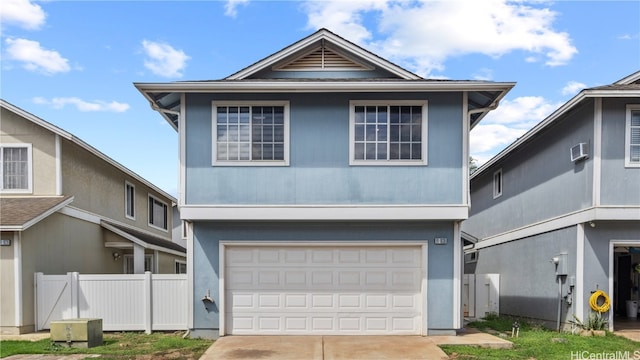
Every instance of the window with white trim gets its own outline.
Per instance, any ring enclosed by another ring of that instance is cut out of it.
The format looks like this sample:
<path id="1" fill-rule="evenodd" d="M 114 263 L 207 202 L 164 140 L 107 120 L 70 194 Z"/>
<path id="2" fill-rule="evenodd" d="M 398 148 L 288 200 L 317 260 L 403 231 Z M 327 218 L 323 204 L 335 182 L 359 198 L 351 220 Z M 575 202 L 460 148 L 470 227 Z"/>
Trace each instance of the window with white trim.
<path id="1" fill-rule="evenodd" d="M 0 146 L 0 191 L 5 192 L 30 192 L 32 184 L 32 148 L 31 144 L 7 144 Z"/>
<path id="2" fill-rule="evenodd" d="M 640 167 L 640 105 L 627 105 L 625 135 L 625 167 Z"/>
<path id="3" fill-rule="evenodd" d="M 502 169 L 500 169 L 493 173 L 493 197 L 494 199 L 501 196 L 503 191 L 503 176 Z"/>
<path id="4" fill-rule="evenodd" d="M 175 274 L 186 274 L 187 272 L 187 264 L 185 261 L 175 260 Z"/>
<path id="5" fill-rule="evenodd" d="M 350 165 L 427 165 L 427 101 L 351 101 L 350 106 Z"/>
<path id="6" fill-rule="evenodd" d="M 167 230 L 168 211 L 168 205 L 157 198 L 149 194 L 149 225 L 163 230 Z"/>
<path id="7" fill-rule="evenodd" d="M 134 274 L 134 256 L 130 254 L 124 254 L 124 274 Z M 153 255 L 149 254 L 145 254 L 144 259 L 144 271 L 154 272 L 153 265 Z"/>
<path id="8" fill-rule="evenodd" d="M 213 102 L 213 165 L 288 165 L 289 145 L 289 102 L 231 102 L 219 103 Z"/>
<path id="9" fill-rule="evenodd" d="M 135 220 L 135 186 L 129 182 L 125 181 L 125 217 Z"/>

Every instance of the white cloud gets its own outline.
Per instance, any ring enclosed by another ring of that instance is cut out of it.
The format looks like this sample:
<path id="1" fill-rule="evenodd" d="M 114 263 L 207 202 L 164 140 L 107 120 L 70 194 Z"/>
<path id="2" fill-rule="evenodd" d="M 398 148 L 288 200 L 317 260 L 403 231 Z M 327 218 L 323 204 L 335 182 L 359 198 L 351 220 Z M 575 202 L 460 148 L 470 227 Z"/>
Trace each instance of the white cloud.
<path id="1" fill-rule="evenodd" d="M 6 40 L 7 47 L 6 52 L 9 58 L 23 63 L 23 66 L 26 70 L 40 72 L 49 75 L 57 73 L 70 71 L 70 67 L 67 59 L 63 58 L 56 50 L 49 50 L 42 48 L 39 42 L 20 38 L 13 39 L 8 37 Z"/>
<path id="2" fill-rule="evenodd" d="M 85 112 L 125 112 L 130 108 L 129 104 L 113 101 L 109 102 L 100 100 L 88 101 L 83 100 L 77 97 L 58 97 L 50 99 L 46 99 L 41 97 L 37 97 L 33 99 L 34 104 L 47 105 L 52 107 L 55 109 L 61 109 L 68 105 L 75 106 L 78 111 Z"/>
<path id="3" fill-rule="evenodd" d="M 473 73 L 473 80 L 489 81 L 493 79 L 493 71 L 487 68 L 483 68 L 478 70 L 474 75 Z"/>
<path id="4" fill-rule="evenodd" d="M 574 95 L 576 94 L 587 87 L 588 86 L 583 83 L 575 81 L 569 81 L 563 88 L 561 92 L 563 96 L 564 95 Z"/>
<path id="5" fill-rule="evenodd" d="M 562 103 L 553 103 L 541 97 L 535 96 L 519 97 L 512 100 L 503 100 L 497 109 L 491 112 L 471 131 L 470 140 L 470 151 L 473 157 L 478 160 L 478 164 L 481 165 L 517 139 L 549 115 L 559 107 Z"/>
<path id="6" fill-rule="evenodd" d="M 557 14 L 544 6 L 542 2 L 536 2 L 536 8 L 520 1 L 496 0 L 474 1 L 422 1 L 400 2 L 391 0 L 347 1 L 334 0 L 320 1 L 310 0 L 303 7 L 307 13 L 309 26 L 315 28 L 326 27 L 352 41 L 371 47 L 373 51 L 395 61 L 405 61 L 415 68 L 417 73 L 429 75 L 434 70 L 440 71 L 444 69 L 444 62 L 449 57 L 475 53 L 496 57 L 515 51 L 525 52 L 524 61 L 531 62 L 541 57 L 549 67 L 566 64 L 577 52 L 568 34 L 553 29 L 553 22 Z M 379 40 L 370 41 L 372 35 L 364 24 L 364 14 L 375 12 Z"/>
<path id="7" fill-rule="evenodd" d="M 142 44 L 147 58 L 144 62 L 144 66 L 155 74 L 159 76 L 170 78 L 173 77 L 182 77 L 182 72 L 186 66 L 186 62 L 191 58 L 181 50 L 177 50 L 167 44 L 143 40 Z"/>
<path id="8" fill-rule="evenodd" d="M 245 6 L 249 3 L 249 0 L 227 0 L 227 2 L 225 5 L 225 15 L 234 18 L 237 16 L 237 8 L 242 5 Z"/>
<path id="9" fill-rule="evenodd" d="M 355 43 L 363 43 L 371 38 L 371 34 L 363 23 L 362 13 L 375 10 L 385 11 L 387 8 L 387 0 L 354 0 L 350 1 L 336 0 L 330 0 L 322 1 L 310 0 L 303 3 L 303 8 L 306 12 L 308 17 L 308 26 L 312 28 L 326 28 Z"/>
<path id="10" fill-rule="evenodd" d="M 2 5 L 0 8 L 0 24 L 14 24 L 26 29 L 31 30 L 39 29 L 45 22 L 46 15 L 40 6 L 30 2 L 29 0 L 3 0 Z"/>

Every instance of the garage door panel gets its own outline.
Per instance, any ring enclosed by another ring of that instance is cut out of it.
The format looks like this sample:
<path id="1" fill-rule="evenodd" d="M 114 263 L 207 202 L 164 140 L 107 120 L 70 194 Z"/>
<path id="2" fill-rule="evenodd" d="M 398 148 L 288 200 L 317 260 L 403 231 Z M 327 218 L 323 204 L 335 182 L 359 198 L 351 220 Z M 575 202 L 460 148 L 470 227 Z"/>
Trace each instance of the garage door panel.
<path id="1" fill-rule="evenodd" d="M 232 334 L 377 334 L 421 334 L 422 314 L 422 252 L 420 247 L 377 247 L 366 248 L 284 247 L 245 248 L 241 247 L 228 247 L 226 254 L 226 272 L 225 306 L 226 332 Z"/>

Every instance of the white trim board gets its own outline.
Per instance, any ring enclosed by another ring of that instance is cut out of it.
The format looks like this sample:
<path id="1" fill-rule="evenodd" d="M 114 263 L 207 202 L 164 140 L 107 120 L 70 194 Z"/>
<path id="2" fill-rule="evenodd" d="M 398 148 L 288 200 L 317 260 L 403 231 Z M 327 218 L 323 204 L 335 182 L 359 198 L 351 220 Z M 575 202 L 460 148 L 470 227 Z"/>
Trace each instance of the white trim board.
<path id="1" fill-rule="evenodd" d="M 184 205 L 181 209 L 181 218 L 185 220 L 242 220 L 246 221 L 259 220 L 351 220 L 460 220 L 468 219 L 468 205 L 423 205 L 372 206 L 323 206 L 319 205 L 279 206 L 264 205 L 260 206 L 226 205 Z"/>
<path id="2" fill-rule="evenodd" d="M 600 207 L 592 207 L 567 214 L 528 225 L 499 234 L 487 237 L 477 242 L 473 248 L 478 249 L 488 247 L 538 234 L 576 225 L 582 223 L 593 221 L 620 220 L 640 220 L 640 206 L 633 207 L 631 206 L 602 206 Z"/>

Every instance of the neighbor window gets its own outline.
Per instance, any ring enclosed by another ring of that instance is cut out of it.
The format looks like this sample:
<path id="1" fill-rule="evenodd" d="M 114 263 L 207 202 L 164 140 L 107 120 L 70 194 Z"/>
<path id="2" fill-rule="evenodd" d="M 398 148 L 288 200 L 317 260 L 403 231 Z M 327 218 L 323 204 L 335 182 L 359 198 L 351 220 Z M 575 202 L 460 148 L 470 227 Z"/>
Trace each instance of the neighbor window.
<path id="1" fill-rule="evenodd" d="M 493 180 L 493 198 L 496 198 L 501 196 L 502 195 L 503 187 L 503 178 L 502 169 L 499 170 L 495 172 L 494 171 Z"/>
<path id="2" fill-rule="evenodd" d="M 125 182 L 125 213 L 126 217 L 131 219 L 135 219 L 135 189 L 134 185 L 128 182 Z"/>
<path id="3" fill-rule="evenodd" d="M 175 274 L 186 274 L 187 272 L 187 263 L 183 261 L 177 260 L 175 262 Z"/>
<path id="4" fill-rule="evenodd" d="M 213 150 L 213 165 L 288 165 L 288 149 L 289 107 L 288 103 L 278 102 L 264 102 L 250 103 L 243 102 L 239 103 L 213 103 L 213 137 L 214 141 Z"/>
<path id="5" fill-rule="evenodd" d="M 397 101 L 352 101 L 350 105 L 350 150 L 351 154 L 349 162 L 353 165 L 363 164 L 370 165 L 425 165 L 427 158 L 427 135 L 427 102 Z"/>
<path id="6" fill-rule="evenodd" d="M 134 256 L 130 254 L 124 254 L 124 274 L 134 274 Z M 144 261 L 144 271 L 154 272 L 153 265 L 153 255 L 145 254 Z"/>
<path id="7" fill-rule="evenodd" d="M 626 118 L 625 155 L 625 166 L 630 167 L 640 167 L 640 105 L 628 105 L 627 108 Z"/>
<path id="8" fill-rule="evenodd" d="M 167 211 L 168 207 L 167 204 L 154 197 L 149 194 L 149 225 L 163 230 L 167 230 Z"/>
<path id="9" fill-rule="evenodd" d="M 30 144 L 7 144 L 0 147 L 0 161 L 1 167 L 0 186 L 0 190 L 4 192 L 31 192 L 31 187 L 32 149 Z"/>

